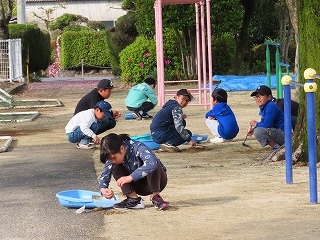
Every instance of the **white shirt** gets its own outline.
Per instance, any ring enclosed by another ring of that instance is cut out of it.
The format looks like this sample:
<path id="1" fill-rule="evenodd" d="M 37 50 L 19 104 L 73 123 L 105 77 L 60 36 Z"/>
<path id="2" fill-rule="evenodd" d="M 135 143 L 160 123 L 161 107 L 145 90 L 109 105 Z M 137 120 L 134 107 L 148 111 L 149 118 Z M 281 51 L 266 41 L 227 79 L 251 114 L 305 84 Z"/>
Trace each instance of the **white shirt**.
<path id="1" fill-rule="evenodd" d="M 73 116 L 65 127 L 66 133 L 70 133 L 72 132 L 79 127 L 83 134 L 92 138 L 94 138 L 97 136 L 96 135 L 90 128 L 93 123 L 97 122 L 97 120 L 95 117 L 94 113 L 94 109 L 89 109 L 80 112 Z"/>

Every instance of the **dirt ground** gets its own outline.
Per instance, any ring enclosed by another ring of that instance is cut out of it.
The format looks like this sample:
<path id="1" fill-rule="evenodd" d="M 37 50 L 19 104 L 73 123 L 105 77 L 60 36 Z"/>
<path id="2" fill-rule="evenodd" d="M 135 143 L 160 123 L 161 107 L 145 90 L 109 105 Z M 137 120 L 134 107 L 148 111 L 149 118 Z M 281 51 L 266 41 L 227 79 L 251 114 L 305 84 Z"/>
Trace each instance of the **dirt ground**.
<path id="1" fill-rule="evenodd" d="M 236 115 L 240 128 L 240 132 L 233 142 L 215 144 L 203 143 L 199 147 L 190 149 L 188 145 L 182 146 L 182 153 L 155 152 L 166 166 L 168 171 L 168 185 L 162 193 L 163 198 L 171 203 L 171 208 L 165 211 L 156 211 L 149 200 L 149 196 L 143 197 L 146 208 L 142 210 L 131 210 L 123 211 L 107 210 L 100 212 L 104 214 L 105 228 L 96 234 L 103 239 L 259 239 L 319 239 L 320 231 L 320 213 L 319 204 L 309 204 L 309 182 L 308 167 L 293 167 L 293 185 L 287 185 L 285 181 L 285 164 L 281 162 L 269 164 L 261 164 L 260 160 L 272 151 L 268 148 L 262 149 L 258 143 L 251 137 L 245 142 L 253 148 L 247 148 L 242 146 L 248 127 L 248 122 L 253 119 L 258 119 L 258 109 L 254 101 L 250 96 L 251 92 L 229 92 L 228 102 Z M 1 130 L 1 135 L 12 135 L 19 140 L 12 147 L 31 144 L 42 144 L 52 141 L 67 142 L 64 132 L 64 127 L 72 115 L 74 108 L 80 97 L 89 91 L 96 85 L 97 81 L 57 83 L 33 83 L 22 93 L 14 96 L 23 99 L 46 98 L 57 98 L 63 103 L 64 107 L 36 109 L 41 112 L 40 117 L 33 122 L 14 124 L 0 124 Z M 187 116 L 187 128 L 198 134 L 207 134 L 211 137 L 205 124 L 204 117 L 206 111 L 204 107 L 188 106 L 183 110 Z M 122 133 L 127 133 L 131 135 L 141 135 L 149 132 L 149 120 L 139 121 L 120 118 L 115 128 L 109 132 Z M 116 88 L 112 94 L 109 100 L 114 109 L 120 109 L 123 115 L 128 112 L 123 103 L 128 89 Z M 98 177 L 103 167 L 98 161 L 99 149 L 92 150 Z M 119 189 L 112 180 L 111 185 L 116 194 L 121 195 Z M 149 113 L 154 114 L 160 109 L 157 107 Z"/>

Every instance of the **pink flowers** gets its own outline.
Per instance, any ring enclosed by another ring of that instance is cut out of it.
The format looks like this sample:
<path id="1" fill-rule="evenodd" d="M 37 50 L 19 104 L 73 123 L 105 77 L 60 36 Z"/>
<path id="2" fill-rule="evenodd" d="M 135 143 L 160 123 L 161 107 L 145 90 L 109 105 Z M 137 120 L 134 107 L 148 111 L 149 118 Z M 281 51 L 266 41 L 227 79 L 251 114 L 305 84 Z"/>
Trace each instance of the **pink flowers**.
<path id="1" fill-rule="evenodd" d="M 49 77 L 58 77 L 59 75 L 59 71 L 61 70 L 60 59 L 60 55 L 61 51 L 60 42 L 59 42 L 62 35 L 60 35 L 57 37 L 56 44 L 56 53 L 54 57 L 54 61 L 49 67 L 49 74 L 48 72 Z"/>
<path id="2" fill-rule="evenodd" d="M 131 62 L 131 59 L 129 57 L 127 61 L 130 62 Z"/>
<path id="3" fill-rule="evenodd" d="M 139 65 L 140 67 L 144 67 L 144 63 L 142 61 Z"/>
<path id="4" fill-rule="evenodd" d="M 144 56 L 148 58 L 149 56 L 150 58 L 150 54 L 149 53 L 145 53 Z"/>
<path id="5" fill-rule="evenodd" d="M 165 60 L 165 64 L 168 65 L 171 63 L 170 60 L 166 59 L 168 60 Z"/>

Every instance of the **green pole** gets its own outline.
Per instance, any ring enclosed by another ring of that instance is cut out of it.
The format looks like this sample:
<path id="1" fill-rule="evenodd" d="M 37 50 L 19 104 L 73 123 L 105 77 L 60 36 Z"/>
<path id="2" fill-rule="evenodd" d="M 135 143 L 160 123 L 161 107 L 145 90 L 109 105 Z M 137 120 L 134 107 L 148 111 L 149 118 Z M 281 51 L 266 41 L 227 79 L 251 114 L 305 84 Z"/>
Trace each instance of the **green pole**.
<path id="1" fill-rule="evenodd" d="M 267 84 L 270 89 L 271 87 L 271 77 L 270 62 L 270 53 L 269 46 L 270 45 L 266 44 L 266 68 Z"/>
<path id="2" fill-rule="evenodd" d="M 282 88 L 281 79 L 282 75 L 281 70 L 279 65 L 280 59 L 279 47 L 277 45 L 276 50 L 276 84 L 277 98 L 282 98 L 283 92 Z"/>

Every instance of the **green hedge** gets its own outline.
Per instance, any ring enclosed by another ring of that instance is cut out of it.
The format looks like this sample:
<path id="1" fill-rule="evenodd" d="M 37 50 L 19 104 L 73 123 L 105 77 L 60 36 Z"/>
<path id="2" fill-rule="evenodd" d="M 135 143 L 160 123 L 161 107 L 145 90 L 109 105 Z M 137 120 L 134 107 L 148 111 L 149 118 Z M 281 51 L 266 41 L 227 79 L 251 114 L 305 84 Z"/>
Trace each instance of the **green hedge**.
<path id="1" fill-rule="evenodd" d="M 86 64 L 92 67 L 96 66 L 101 67 L 110 66 L 110 56 L 109 49 L 107 43 L 107 31 L 94 32 L 82 31 L 78 32 L 72 31 L 67 31 L 63 33 L 61 40 L 61 68 L 64 69 L 77 68 L 81 67 L 81 60 L 83 59 Z"/>
<path id="2" fill-rule="evenodd" d="M 156 49 L 155 40 L 149 40 L 142 36 L 138 36 L 134 42 L 125 48 L 120 52 L 120 67 L 122 71 L 121 79 L 125 85 L 134 85 L 143 82 L 146 77 L 153 76 L 156 71 L 157 64 L 156 63 Z"/>
<path id="3" fill-rule="evenodd" d="M 9 24 L 9 33 L 10 39 L 17 39 L 21 38 L 22 46 L 22 56 L 23 74 L 26 75 L 27 70 L 26 65 L 29 61 L 29 73 L 36 72 L 47 69 L 50 63 L 51 48 L 50 47 L 50 36 L 48 32 L 42 30 L 35 25 L 27 24 Z"/>

